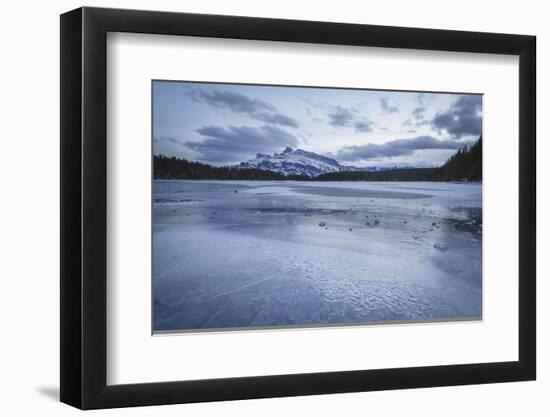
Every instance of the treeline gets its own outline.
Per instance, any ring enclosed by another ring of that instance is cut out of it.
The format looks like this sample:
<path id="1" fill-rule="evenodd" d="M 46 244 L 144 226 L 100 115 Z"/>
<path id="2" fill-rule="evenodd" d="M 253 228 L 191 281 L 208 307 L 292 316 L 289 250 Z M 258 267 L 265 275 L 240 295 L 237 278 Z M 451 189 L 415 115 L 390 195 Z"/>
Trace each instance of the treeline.
<path id="1" fill-rule="evenodd" d="M 433 178 L 434 181 L 460 181 L 464 180 L 471 181 L 482 181 L 482 138 L 480 137 L 476 143 L 469 148 L 465 146 L 456 153 L 442 166 L 435 171 Z"/>
<path id="2" fill-rule="evenodd" d="M 293 180 L 334 181 L 482 181 L 482 138 L 480 137 L 476 143 L 469 148 L 465 146 L 461 148 L 439 168 L 411 168 L 393 169 L 381 171 L 345 171 L 322 174 L 314 178 L 303 176 L 288 176 L 267 170 L 248 168 L 226 167 L 216 167 L 204 164 L 162 155 L 154 155 L 154 179 L 190 179 L 201 180 L 205 179 L 224 180 Z"/>
<path id="3" fill-rule="evenodd" d="M 401 169 L 393 169 L 381 171 L 353 171 L 328 173 L 317 176 L 314 180 L 323 181 L 428 181 L 432 180 L 435 172 L 438 168 L 405 168 Z"/>
<path id="4" fill-rule="evenodd" d="M 201 163 L 188 161 L 184 159 L 179 159 L 175 157 L 167 157 L 163 155 L 154 155 L 154 179 L 190 179 L 201 180 L 205 179 L 222 180 L 305 180 L 310 178 L 303 176 L 287 176 L 271 171 L 248 168 L 244 169 L 233 167 L 216 167 Z"/>
<path id="5" fill-rule="evenodd" d="M 465 146 L 461 148 L 452 156 L 447 160 L 445 164 L 438 168 L 413 168 L 393 169 L 373 172 L 359 171 L 338 172 L 323 174 L 313 179 L 320 181 L 482 181 L 482 138 L 480 137 L 476 143 L 469 148 Z"/>

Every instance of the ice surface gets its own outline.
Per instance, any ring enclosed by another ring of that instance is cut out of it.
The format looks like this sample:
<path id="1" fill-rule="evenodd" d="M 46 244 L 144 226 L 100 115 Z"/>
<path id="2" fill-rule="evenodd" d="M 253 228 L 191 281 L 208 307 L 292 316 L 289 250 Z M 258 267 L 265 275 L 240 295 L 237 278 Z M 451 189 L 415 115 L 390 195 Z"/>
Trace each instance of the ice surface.
<path id="1" fill-rule="evenodd" d="M 482 233 L 481 184 L 373 182 L 181 181 L 158 180 L 154 184 L 153 263 L 154 329 L 158 331 L 364 323 L 383 321 L 438 320 L 482 317 L 482 277 L 481 273 Z"/>

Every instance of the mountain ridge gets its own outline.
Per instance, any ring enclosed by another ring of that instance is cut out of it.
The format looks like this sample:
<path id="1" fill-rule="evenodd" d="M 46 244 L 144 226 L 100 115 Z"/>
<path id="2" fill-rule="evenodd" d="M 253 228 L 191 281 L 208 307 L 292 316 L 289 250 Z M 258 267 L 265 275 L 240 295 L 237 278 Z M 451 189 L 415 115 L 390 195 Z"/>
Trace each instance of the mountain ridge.
<path id="1" fill-rule="evenodd" d="M 337 172 L 360 171 L 369 171 L 369 168 L 359 168 L 340 164 L 337 160 L 329 157 L 312 152 L 299 149 L 294 149 L 288 146 L 280 153 L 274 153 L 271 155 L 259 153 L 253 159 L 239 163 L 236 167 L 242 169 L 259 169 L 272 171 L 287 176 L 291 175 L 306 176 L 313 178 L 323 174 Z"/>

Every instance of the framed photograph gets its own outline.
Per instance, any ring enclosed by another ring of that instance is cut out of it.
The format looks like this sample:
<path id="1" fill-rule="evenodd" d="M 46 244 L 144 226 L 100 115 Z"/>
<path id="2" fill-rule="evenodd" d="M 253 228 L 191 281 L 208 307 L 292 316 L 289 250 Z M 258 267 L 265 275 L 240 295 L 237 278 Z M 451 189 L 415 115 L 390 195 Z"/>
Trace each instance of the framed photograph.
<path id="1" fill-rule="evenodd" d="M 242 17 L 92 8 L 85 7 L 61 15 L 61 401 L 85 409 L 534 380 L 536 373 L 535 37 L 530 36 Z"/>

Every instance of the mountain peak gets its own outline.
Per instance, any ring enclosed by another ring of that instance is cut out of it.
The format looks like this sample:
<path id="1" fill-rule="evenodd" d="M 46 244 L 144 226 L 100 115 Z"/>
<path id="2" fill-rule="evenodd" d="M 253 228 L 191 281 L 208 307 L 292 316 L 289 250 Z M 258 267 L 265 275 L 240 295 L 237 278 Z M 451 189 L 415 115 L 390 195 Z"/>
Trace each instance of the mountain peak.
<path id="1" fill-rule="evenodd" d="M 254 168 L 272 171 L 285 175 L 293 175 L 313 177 L 326 173 L 333 172 L 338 172 L 345 168 L 339 164 L 336 160 L 315 153 L 293 148 L 288 146 L 280 153 L 274 153 L 272 156 L 264 154 L 258 153 L 255 158 L 245 162 L 241 162 L 237 167 L 244 168 Z"/>
<path id="2" fill-rule="evenodd" d="M 291 147 L 287 146 L 282 152 L 284 154 L 292 153 L 294 151 Z"/>

